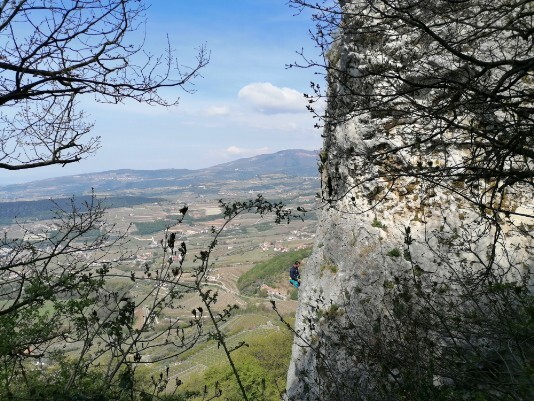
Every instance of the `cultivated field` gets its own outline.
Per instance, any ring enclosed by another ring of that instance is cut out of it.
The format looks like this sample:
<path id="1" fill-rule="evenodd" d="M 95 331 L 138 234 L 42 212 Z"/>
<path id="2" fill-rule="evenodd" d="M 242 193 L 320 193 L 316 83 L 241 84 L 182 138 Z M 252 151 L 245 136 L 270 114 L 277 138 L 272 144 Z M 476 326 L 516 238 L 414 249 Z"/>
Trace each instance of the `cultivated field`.
<path id="1" fill-rule="evenodd" d="M 239 305 L 239 310 L 222 326 L 230 346 L 277 331 L 285 330 L 272 310 L 270 300 L 275 299 L 279 311 L 290 318 L 295 312 L 298 302 L 289 298 L 291 288 L 286 279 L 264 296 L 251 296 L 239 293 L 237 282 L 239 277 L 257 264 L 287 252 L 312 246 L 315 234 L 316 214 L 312 212 L 306 214 L 303 221 L 296 219 L 289 224 L 275 224 L 273 216 L 260 216 L 252 213 L 241 216 L 230 223 L 218 239 L 217 245 L 211 256 L 207 285 L 218 291 L 218 301 L 214 306 L 215 312 L 220 311 L 228 305 Z M 244 183 L 230 182 L 218 190 L 201 188 L 201 194 L 193 190 L 183 191 L 178 194 L 158 193 L 161 201 L 127 207 L 108 209 L 107 224 L 114 224 L 119 231 L 128 232 L 128 241 L 120 251 L 130 257 L 119 263 L 112 255 L 97 254 L 79 255 L 83 258 L 98 260 L 95 267 L 108 262 L 112 268 L 110 273 L 125 277 L 111 280 L 109 286 L 127 292 L 136 299 L 142 299 L 150 289 L 150 283 L 140 280 L 133 282 L 127 278 L 131 274 L 142 277 L 147 266 L 154 270 L 162 264 L 164 255 L 161 244 L 167 230 L 175 233 L 177 242 L 185 242 L 188 248 L 182 279 L 187 283 L 196 264 L 194 257 L 207 248 L 213 238 L 212 227 L 219 228 L 224 222 L 218 202 L 221 197 L 225 201 L 253 199 L 258 195 L 254 191 L 240 189 Z M 180 356 L 152 366 L 151 370 L 159 371 L 169 367 L 170 375 L 184 380 L 224 361 L 225 356 L 216 343 L 203 338 L 195 347 Z M 298 206 L 311 210 L 315 207 L 315 197 L 309 181 L 302 181 L 302 191 L 281 187 L 263 192 L 265 199 L 282 201 L 294 209 Z M 190 319 L 192 310 L 202 305 L 196 293 L 187 293 L 180 301 L 180 308 L 164 309 L 155 326 L 163 328 L 167 318 Z M 40 220 L 24 222 L 35 233 L 53 225 L 54 221 Z M 135 324 L 137 328 L 141 327 L 145 318 L 146 305 L 139 303 L 135 311 Z M 174 352 L 170 346 L 159 349 L 157 354 L 143 356 L 145 363 Z M 20 238 L 24 233 L 17 224 L 1 227 L 10 236 Z M 184 205 L 188 205 L 188 212 L 183 222 L 177 225 L 178 212 Z M 208 333 L 210 328 L 207 322 L 205 329 Z M 293 181 L 287 186 L 297 184 Z"/>

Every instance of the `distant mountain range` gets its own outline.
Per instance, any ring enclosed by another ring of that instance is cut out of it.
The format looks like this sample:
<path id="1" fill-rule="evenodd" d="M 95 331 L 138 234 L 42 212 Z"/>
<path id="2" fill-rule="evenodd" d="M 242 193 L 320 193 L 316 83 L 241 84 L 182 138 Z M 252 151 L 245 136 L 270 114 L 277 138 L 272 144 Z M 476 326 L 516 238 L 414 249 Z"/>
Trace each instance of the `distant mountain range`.
<path id="1" fill-rule="evenodd" d="M 177 169 L 147 170 L 135 170 L 125 169 L 61 177 L 36 181 L 28 183 L 0 186 L 0 199 L 7 200 L 14 199 L 47 197 L 68 196 L 90 192 L 92 187 L 98 193 L 127 193 L 160 188 L 184 188 L 206 184 L 212 185 L 217 182 L 240 181 L 268 175 L 279 174 L 285 176 L 308 177 L 318 177 L 317 165 L 318 151 L 297 150 L 293 149 L 241 159 L 199 170 Z"/>

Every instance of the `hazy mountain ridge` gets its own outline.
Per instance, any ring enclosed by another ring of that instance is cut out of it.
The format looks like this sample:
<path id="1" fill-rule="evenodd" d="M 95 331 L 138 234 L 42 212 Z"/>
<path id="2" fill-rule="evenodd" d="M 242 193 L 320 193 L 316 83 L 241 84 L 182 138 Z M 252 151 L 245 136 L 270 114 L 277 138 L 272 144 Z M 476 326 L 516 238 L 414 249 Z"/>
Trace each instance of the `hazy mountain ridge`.
<path id="1" fill-rule="evenodd" d="M 14 184 L 0 187 L 0 196 L 5 200 L 33 197 L 68 196 L 75 194 L 89 193 L 93 187 L 95 192 L 123 192 L 139 190 L 174 187 L 178 189 L 194 185 L 212 184 L 216 182 L 235 180 L 244 180 L 263 175 L 280 174 L 287 176 L 310 177 L 316 177 L 318 152 L 296 149 L 292 149 L 237 160 L 198 170 L 178 169 L 144 170 L 123 169 L 53 178 L 21 184 Z"/>

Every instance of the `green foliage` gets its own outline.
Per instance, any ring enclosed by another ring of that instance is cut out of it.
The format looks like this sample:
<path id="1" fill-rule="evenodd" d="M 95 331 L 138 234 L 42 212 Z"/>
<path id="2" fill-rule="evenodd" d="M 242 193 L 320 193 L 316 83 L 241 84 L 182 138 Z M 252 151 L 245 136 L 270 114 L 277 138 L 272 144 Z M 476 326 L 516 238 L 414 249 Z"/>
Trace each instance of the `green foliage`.
<path id="1" fill-rule="evenodd" d="M 395 285 L 394 282 L 393 282 L 389 280 L 385 280 L 383 284 L 383 287 L 387 289 L 393 289 Z"/>
<path id="2" fill-rule="evenodd" d="M 371 227 L 379 228 L 383 228 L 385 227 L 381 221 L 380 221 L 375 217 L 371 225 L 373 226 Z"/>
<path id="3" fill-rule="evenodd" d="M 391 257 L 399 257 L 401 256 L 401 252 L 398 248 L 394 248 L 389 251 L 388 251 L 387 255 Z"/>
<path id="4" fill-rule="evenodd" d="M 327 160 L 328 159 L 328 155 L 326 151 L 327 150 L 322 149 L 319 154 L 320 161 L 324 164 Z"/>
<path id="5" fill-rule="evenodd" d="M 279 401 L 281 392 L 285 389 L 287 371 L 289 364 L 293 339 L 291 333 L 287 331 L 274 331 L 268 335 L 251 339 L 248 343 L 249 347 L 244 347 L 231 354 L 239 371 L 244 385 L 250 400 L 267 401 Z M 192 378 L 180 389 L 182 393 L 198 389 L 199 380 L 205 382 L 210 395 L 218 382 L 222 392 L 222 399 L 230 401 L 242 401 L 243 397 L 233 377 L 230 367 L 225 364 L 221 364 L 207 370 L 203 375 Z M 201 394 L 188 399 L 192 401 L 202 400 Z"/>
<path id="6" fill-rule="evenodd" d="M 263 223 L 255 224 L 254 227 L 255 229 L 260 232 L 264 232 L 270 230 L 272 227 L 272 223 L 268 222 L 261 222 Z"/>
<path id="7" fill-rule="evenodd" d="M 337 265 L 333 264 L 332 260 L 331 262 L 330 260 L 329 263 L 321 265 L 320 269 L 321 271 L 321 275 L 324 271 L 328 271 L 332 273 L 332 274 L 336 274 L 338 272 L 338 268 Z"/>
<path id="8" fill-rule="evenodd" d="M 168 220 L 156 220 L 149 222 L 135 222 L 136 229 L 136 234 L 141 235 L 147 235 L 163 231 L 169 226 L 173 224 Z"/>
<path id="9" fill-rule="evenodd" d="M 323 308 L 318 308 L 316 312 L 317 319 L 325 318 L 326 319 L 332 320 L 344 315 L 344 310 L 338 305 L 333 303 L 328 306 L 329 307 Z"/>
<path id="10" fill-rule="evenodd" d="M 263 284 L 274 286 L 281 282 L 288 280 L 290 267 L 296 260 L 300 260 L 308 257 L 311 253 L 311 248 L 308 248 L 280 254 L 264 262 L 258 263 L 251 269 L 240 277 L 237 282 L 238 289 L 244 294 L 253 295 L 258 294 L 260 286 Z"/>
<path id="11" fill-rule="evenodd" d="M 58 401 L 84 400 L 89 401 L 125 401 L 130 399 L 128 396 L 129 390 L 114 384 L 110 386 L 102 386 L 105 381 L 105 374 L 101 371 L 92 369 L 77 377 L 76 385 L 72 387 L 67 385 L 72 371 L 76 366 L 61 356 L 57 356 L 49 361 L 53 363 L 53 367 L 45 368 L 48 374 L 43 374 L 40 370 L 32 369 L 27 371 L 24 380 L 14 382 L 8 390 L 0 387 L 0 399 L 5 400 L 24 400 L 45 401 L 51 400 Z"/>

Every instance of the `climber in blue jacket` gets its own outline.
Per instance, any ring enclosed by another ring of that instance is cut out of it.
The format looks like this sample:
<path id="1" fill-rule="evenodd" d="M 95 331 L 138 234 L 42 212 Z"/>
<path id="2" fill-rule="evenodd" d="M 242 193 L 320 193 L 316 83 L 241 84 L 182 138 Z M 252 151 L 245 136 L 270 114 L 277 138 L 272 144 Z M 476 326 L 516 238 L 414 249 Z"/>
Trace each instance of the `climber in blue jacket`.
<path id="1" fill-rule="evenodd" d="M 300 283 L 300 272 L 299 274 L 300 261 L 296 261 L 292 266 L 290 269 L 289 274 L 290 274 L 290 278 L 289 282 L 294 286 L 299 289 Z"/>

